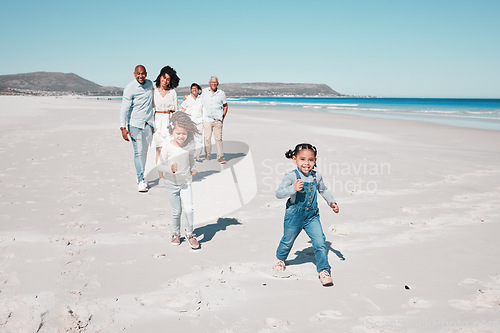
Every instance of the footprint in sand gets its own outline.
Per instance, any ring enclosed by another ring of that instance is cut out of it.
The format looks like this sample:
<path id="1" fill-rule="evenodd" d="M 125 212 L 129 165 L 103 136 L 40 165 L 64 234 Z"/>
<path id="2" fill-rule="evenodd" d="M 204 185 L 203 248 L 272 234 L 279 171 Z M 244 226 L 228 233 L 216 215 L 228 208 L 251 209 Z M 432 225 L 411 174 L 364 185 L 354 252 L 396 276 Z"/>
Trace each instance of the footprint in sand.
<path id="1" fill-rule="evenodd" d="M 187 292 L 182 295 L 176 295 L 166 301 L 166 306 L 171 310 L 177 312 L 191 312 L 200 310 L 202 302 L 197 292 Z"/>
<path id="2" fill-rule="evenodd" d="M 464 310 L 471 310 L 485 308 L 500 308 L 500 289 L 490 289 L 486 288 L 484 289 L 479 289 L 471 299 L 455 300 L 450 300 L 449 304 L 453 307 Z"/>
<path id="3" fill-rule="evenodd" d="M 167 259 L 167 255 L 164 253 L 156 253 L 152 255 L 154 257 L 152 258 L 159 259 Z"/>
<path id="4" fill-rule="evenodd" d="M 83 223 L 73 222 L 69 223 L 61 223 L 61 225 L 66 227 L 70 229 L 81 229 L 86 227 L 87 226 Z"/>
<path id="5" fill-rule="evenodd" d="M 402 213 L 411 214 L 413 215 L 418 214 L 418 210 L 414 209 L 415 208 L 405 207 L 401 207 L 400 209 Z"/>
<path id="6" fill-rule="evenodd" d="M 294 274 L 287 270 L 283 271 L 274 271 L 273 269 L 272 274 L 272 276 L 276 278 L 289 278 L 294 275 Z"/>
<path id="7" fill-rule="evenodd" d="M 370 309 L 376 310 L 378 311 L 382 309 L 370 299 L 362 295 L 356 294 L 352 294 L 351 297 L 352 299 L 363 303 Z"/>
<path id="8" fill-rule="evenodd" d="M 458 284 L 461 286 L 475 285 L 476 291 L 470 299 L 464 299 L 460 300 L 454 299 L 449 301 L 449 304 L 454 307 L 459 309 L 470 310 L 485 308 L 495 308 L 500 309 L 500 275 L 495 276 L 489 276 L 492 281 L 486 282 L 471 278 L 465 278 Z"/>
<path id="9" fill-rule="evenodd" d="M 432 304 L 430 301 L 416 298 L 410 298 L 407 304 L 411 307 L 414 308 L 422 309 L 426 308 L 430 308 Z"/>
<path id="10" fill-rule="evenodd" d="M 335 319 L 342 319 L 342 315 L 341 312 L 333 310 L 325 310 L 319 312 L 309 319 L 312 321 L 324 322 L 325 321 Z"/>
<path id="11" fill-rule="evenodd" d="M 275 318 L 266 318 L 265 321 L 266 325 L 271 328 L 279 328 L 284 329 L 282 328 L 287 328 L 291 325 L 290 324 L 287 320 L 283 319 Z"/>
<path id="12" fill-rule="evenodd" d="M 375 285 L 375 288 L 382 289 L 389 289 L 393 287 L 393 285 L 387 284 L 379 284 Z"/>

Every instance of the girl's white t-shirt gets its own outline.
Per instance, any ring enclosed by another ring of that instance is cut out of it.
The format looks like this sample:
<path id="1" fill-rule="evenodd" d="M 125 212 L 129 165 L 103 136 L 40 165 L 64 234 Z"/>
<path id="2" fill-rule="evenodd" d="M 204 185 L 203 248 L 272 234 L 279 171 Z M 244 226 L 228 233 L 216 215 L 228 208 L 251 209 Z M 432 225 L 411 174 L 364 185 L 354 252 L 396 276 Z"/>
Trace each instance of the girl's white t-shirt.
<path id="1" fill-rule="evenodd" d="M 165 145 L 162 148 L 160 156 L 158 160 L 158 171 L 162 172 L 165 180 L 177 185 L 180 185 L 193 182 L 191 172 L 195 162 L 194 155 L 195 143 L 192 141 L 183 147 L 178 147 L 171 142 L 173 141 L 167 141 Z M 171 166 L 176 163 L 177 165 L 177 171 L 172 174 Z"/>

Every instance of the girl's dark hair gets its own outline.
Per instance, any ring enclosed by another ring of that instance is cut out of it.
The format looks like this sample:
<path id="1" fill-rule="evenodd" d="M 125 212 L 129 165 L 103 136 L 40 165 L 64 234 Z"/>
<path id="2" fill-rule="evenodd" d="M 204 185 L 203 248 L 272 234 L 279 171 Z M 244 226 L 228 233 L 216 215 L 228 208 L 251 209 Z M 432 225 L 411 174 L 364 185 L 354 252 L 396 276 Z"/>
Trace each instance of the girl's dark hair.
<path id="1" fill-rule="evenodd" d="M 156 87 L 160 87 L 160 83 L 161 77 L 167 74 L 170 76 L 170 82 L 168 86 L 170 89 L 178 87 L 180 80 L 180 79 L 177 75 L 176 70 L 169 66 L 164 66 L 161 70 L 155 81 Z"/>
<path id="2" fill-rule="evenodd" d="M 177 111 L 170 117 L 168 129 L 170 134 L 172 134 L 175 127 L 177 126 L 186 129 L 188 136 L 186 140 L 188 143 L 193 139 L 195 135 L 202 135 L 197 128 L 196 123 L 193 122 L 189 114 L 182 111 Z"/>
<path id="3" fill-rule="evenodd" d="M 198 91 L 199 89 L 199 94 L 203 93 L 202 92 L 202 90 L 201 86 L 196 83 L 192 83 L 190 89 L 194 88 L 192 87 L 197 87 Z"/>
<path id="4" fill-rule="evenodd" d="M 291 150 L 291 149 L 286 152 L 285 155 L 286 158 L 290 159 L 297 155 L 297 153 L 301 150 L 305 149 L 309 149 L 313 151 L 314 153 L 315 158 L 317 154 L 317 150 L 316 147 L 308 143 L 302 143 L 295 146 L 294 150 Z"/>

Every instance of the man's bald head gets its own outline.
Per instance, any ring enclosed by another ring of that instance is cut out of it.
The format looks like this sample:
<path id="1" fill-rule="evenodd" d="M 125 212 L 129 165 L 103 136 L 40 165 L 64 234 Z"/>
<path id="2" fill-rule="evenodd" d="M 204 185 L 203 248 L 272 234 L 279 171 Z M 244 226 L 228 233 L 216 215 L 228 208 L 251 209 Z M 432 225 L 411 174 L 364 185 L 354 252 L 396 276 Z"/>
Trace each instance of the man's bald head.
<path id="1" fill-rule="evenodd" d="M 139 84 L 143 85 L 145 82 L 145 81 L 147 74 L 145 66 L 141 65 L 138 65 L 135 67 L 134 76 Z"/>

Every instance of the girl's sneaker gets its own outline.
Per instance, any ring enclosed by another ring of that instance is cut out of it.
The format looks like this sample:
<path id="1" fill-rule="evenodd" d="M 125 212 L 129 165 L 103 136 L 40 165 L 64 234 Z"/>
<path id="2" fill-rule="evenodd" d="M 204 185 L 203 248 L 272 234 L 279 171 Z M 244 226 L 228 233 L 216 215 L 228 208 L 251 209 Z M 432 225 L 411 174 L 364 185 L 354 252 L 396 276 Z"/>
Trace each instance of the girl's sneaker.
<path id="1" fill-rule="evenodd" d="M 279 259 L 275 257 L 274 260 L 273 266 L 273 270 L 278 271 L 284 271 L 285 269 L 285 262 L 283 260 L 279 260 Z"/>
<path id="2" fill-rule="evenodd" d="M 196 238 L 194 234 L 186 234 L 186 239 L 187 237 L 188 242 L 192 249 L 198 249 L 199 247 L 199 243 Z"/>
<path id="3" fill-rule="evenodd" d="M 172 234 L 171 243 L 173 245 L 180 245 L 181 241 L 180 242 L 180 237 L 179 233 L 174 233 Z"/>
<path id="4" fill-rule="evenodd" d="M 319 273 L 319 277 L 320 281 L 323 286 L 329 286 L 333 285 L 333 281 L 329 273 L 325 270 L 324 270 Z"/>

